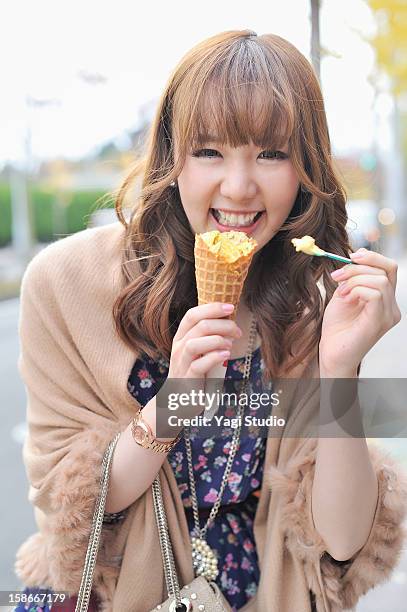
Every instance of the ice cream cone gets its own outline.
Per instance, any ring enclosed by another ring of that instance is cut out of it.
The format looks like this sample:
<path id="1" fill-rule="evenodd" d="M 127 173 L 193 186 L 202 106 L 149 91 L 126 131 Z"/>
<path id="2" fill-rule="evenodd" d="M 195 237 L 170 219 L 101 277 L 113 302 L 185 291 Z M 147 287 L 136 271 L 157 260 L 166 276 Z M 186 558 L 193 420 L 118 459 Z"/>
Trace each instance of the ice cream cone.
<path id="1" fill-rule="evenodd" d="M 195 270 L 199 305 L 214 302 L 232 303 L 236 307 L 230 317 L 234 321 L 246 277 L 257 245 L 256 241 L 242 232 L 233 231 L 227 232 L 214 231 L 203 234 L 196 234 L 194 251 L 195 259 Z"/>
<path id="2" fill-rule="evenodd" d="M 234 311 L 227 318 L 234 320 L 246 277 L 257 245 L 256 241 L 242 232 L 233 231 L 227 232 L 221 232 L 215 230 L 201 234 L 196 234 L 194 251 L 196 280 L 198 295 L 198 305 L 215 302 L 232 303 L 235 307 Z M 227 359 L 222 364 L 218 364 L 212 367 L 206 375 L 205 392 L 213 397 L 218 398 L 213 404 L 211 410 L 205 409 L 205 416 L 210 420 L 218 409 L 227 367 Z"/>

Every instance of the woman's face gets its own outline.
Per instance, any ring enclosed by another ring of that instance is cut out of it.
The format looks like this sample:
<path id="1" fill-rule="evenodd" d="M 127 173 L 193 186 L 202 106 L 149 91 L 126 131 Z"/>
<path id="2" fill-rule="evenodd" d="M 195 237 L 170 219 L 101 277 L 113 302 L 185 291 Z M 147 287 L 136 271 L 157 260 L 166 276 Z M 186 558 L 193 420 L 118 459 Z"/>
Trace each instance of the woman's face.
<path id="1" fill-rule="evenodd" d="M 292 163 L 288 155 L 288 146 L 276 151 L 259 148 L 252 144 L 234 148 L 214 142 L 212 138 L 205 143 L 204 149 L 188 151 L 182 171 L 178 177 L 178 185 L 182 204 L 194 234 L 213 230 L 226 231 L 235 230 L 242 231 L 255 238 L 258 244 L 257 252 L 277 233 L 289 214 L 295 201 L 299 186 L 299 182 Z M 260 217 L 243 217 L 239 215 L 260 212 Z M 224 211 L 228 215 L 220 217 L 220 213 L 215 211 Z M 177 156 L 177 147 L 175 142 L 175 156 Z"/>

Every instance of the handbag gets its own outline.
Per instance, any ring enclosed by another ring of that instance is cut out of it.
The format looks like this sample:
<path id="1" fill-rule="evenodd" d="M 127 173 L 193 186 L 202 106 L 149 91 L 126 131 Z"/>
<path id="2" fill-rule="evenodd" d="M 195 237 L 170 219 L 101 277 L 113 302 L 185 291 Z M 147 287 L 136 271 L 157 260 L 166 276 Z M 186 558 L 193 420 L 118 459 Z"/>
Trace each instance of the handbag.
<path id="1" fill-rule="evenodd" d="M 215 582 L 209 582 L 202 576 L 198 576 L 189 584 L 180 589 L 176 572 L 171 542 L 169 537 L 167 520 L 163 502 L 160 482 L 158 474 L 152 485 L 153 498 L 164 568 L 167 589 L 169 597 L 165 602 L 154 607 L 152 611 L 171 612 L 232 612 L 232 608 Z M 81 582 L 76 604 L 75 612 L 87 612 L 90 599 L 94 572 L 100 541 L 113 454 L 121 432 L 119 432 L 110 442 L 103 456 L 100 489 L 95 505 L 92 524 Z M 242 609 L 246 611 L 246 606 Z M 248 603 L 252 603 L 251 599 Z"/>
<path id="2" fill-rule="evenodd" d="M 168 599 L 163 603 L 155 607 L 151 612 L 158 610 L 162 612 L 195 612 L 203 610 L 207 612 L 233 612 L 231 607 L 216 583 L 198 575 L 190 584 L 186 585 L 180 590 L 174 560 L 171 542 L 169 536 L 166 515 L 162 497 L 160 481 L 158 475 L 153 482 L 152 486 L 154 506 L 159 535 L 168 595 Z"/>

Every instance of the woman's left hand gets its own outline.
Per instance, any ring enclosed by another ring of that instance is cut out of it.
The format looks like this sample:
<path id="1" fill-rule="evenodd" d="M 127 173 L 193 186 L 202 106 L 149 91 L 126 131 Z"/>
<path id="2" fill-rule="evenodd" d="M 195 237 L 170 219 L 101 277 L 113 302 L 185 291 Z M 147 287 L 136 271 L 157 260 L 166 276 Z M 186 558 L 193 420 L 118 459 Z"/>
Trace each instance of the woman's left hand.
<path id="1" fill-rule="evenodd" d="M 342 269 L 343 275 L 331 277 L 340 282 L 324 312 L 319 350 L 320 369 L 325 371 L 326 376 L 336 377 L 356 375 L 357 367 L 362 359 L 384 334 L 401 320 L 401 313 L 395 298 L 398 265 L 395 261 L 378 253 L 359 248 L 361 256 L 356 258 L 354 252 L 349 257 L 359 264 L 347 264 Z"/>

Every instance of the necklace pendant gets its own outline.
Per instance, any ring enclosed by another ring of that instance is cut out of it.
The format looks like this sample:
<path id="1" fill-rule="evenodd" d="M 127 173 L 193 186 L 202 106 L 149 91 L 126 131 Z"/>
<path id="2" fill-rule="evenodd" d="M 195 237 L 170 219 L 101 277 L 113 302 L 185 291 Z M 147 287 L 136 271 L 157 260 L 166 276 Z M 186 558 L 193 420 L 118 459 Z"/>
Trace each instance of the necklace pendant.
<path id="1" fill-rule="evenodd" d="M 209 581 L 215 580 L 219 573 L 217 557 L 214 551 L 209 546 L 205 540 L 201 538 L 193 537 L 191 538 L 192 554 L 193 566 L 196 578 L 201 575 Z"/>

